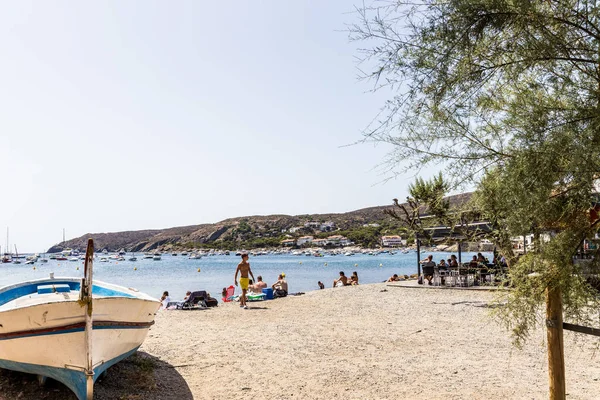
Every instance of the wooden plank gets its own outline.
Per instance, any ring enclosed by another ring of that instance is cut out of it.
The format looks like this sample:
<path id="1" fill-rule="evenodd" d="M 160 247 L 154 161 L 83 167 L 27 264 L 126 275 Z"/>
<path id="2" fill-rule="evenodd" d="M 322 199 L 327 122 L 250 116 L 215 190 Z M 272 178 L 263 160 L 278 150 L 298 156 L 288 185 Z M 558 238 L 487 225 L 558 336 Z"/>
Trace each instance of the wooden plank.
<path id="1" fill-rule="evenodd" d="M 583 326 L 567 323 L 563 323 L 563 329 L 595 336 L 600 336 L 600 329 L 596 328 L 589 327 Z"/>

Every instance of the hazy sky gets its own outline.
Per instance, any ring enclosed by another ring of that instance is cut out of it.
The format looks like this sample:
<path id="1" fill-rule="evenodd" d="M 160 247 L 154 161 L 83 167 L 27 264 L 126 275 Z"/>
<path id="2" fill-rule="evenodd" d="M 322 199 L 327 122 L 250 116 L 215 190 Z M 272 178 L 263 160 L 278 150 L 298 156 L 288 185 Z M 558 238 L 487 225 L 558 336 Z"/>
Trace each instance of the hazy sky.
<path id="1" fill-rule="evenodd" d="M 376 168 L 390 148 L 361 145 L 343 147 L 361 138 L 360 133 L 384 102 L 384 94 L 367 93 L 371 85 L 357 81 L 356 45 L 348 41 L 344 25 L 354 20 L 352 0 L 274 1 L 220 1 L 6 2 L 0 14 L 0 118 L 1 172 L 0 244 L 4 252 L 6 227 L 10 227 L 10 243 L 22 252 L 43 251 L 61 240 L 63 227 L 69 239 L 86 233 L 162 228 L 211 222 L 243 215 L 343 212 L 376 205 L 390 204 L 393 197 L 404 198 L 411 176 L 380 183 L 385 176 Z"/>

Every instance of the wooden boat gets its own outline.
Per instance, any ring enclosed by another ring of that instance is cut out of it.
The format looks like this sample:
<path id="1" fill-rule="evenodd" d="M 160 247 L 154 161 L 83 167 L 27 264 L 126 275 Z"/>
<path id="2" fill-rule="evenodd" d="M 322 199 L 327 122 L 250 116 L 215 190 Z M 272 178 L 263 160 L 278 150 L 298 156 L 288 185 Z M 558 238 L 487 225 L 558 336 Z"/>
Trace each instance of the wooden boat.
<path id="1" fill-rule="evenodd" d="M 93 243 L 90 238 L 85 260 L 84 277 L 55 278 L 51 273 L 50 278 L 24 282 L 0 288 L 0 368 L 37 374 L 42 382 L 49 377 L 61 382 L 71 389 L 80 400 L 93 398 L 93 387 L 95 380 L 111 366 L 135 352 L 144 340 L 160 305 L 158 300 L 132 289 L 101 282 L 92 282 Z"/>

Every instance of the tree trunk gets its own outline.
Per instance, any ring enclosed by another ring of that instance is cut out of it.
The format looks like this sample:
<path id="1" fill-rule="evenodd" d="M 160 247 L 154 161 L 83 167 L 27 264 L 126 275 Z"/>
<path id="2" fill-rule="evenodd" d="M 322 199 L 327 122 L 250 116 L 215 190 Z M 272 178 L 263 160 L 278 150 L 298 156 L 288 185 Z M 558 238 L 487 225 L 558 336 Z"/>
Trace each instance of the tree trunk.
<path id="1" fill-rule="evenodd" d="M 549 385 L 549 396 L 550 400 L 566 400 L 565 374 L 564 357 L 563 332 L 563 313 L 562 296 L 560 288 L 554 287 L 547 288 L 546 314 L 548 357 Z"/>

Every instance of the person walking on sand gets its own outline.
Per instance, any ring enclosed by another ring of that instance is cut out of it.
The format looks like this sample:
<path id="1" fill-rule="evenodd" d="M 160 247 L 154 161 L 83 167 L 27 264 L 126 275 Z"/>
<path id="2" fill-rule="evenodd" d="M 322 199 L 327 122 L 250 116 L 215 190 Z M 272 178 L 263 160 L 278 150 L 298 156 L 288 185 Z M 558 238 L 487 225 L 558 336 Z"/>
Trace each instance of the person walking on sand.
<path id="1" fill-rule="evenodd" d="M 248 254 L 244 252 L 241 256 L 242 260 L 238 265 L 235 273 L 234 280 L 235 286 L 239 286 L 238 285 L 237 277 L 240 272 L 240 285 L 242 290 L 242 294 L 240 297 L 240 307 L 247 309 L 246 300 L 246 293 L 248 289 L 249 283 L 249 275 L 255 280 L 248 261 Z"/>

